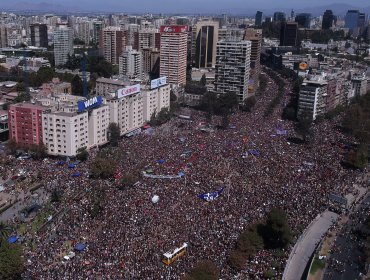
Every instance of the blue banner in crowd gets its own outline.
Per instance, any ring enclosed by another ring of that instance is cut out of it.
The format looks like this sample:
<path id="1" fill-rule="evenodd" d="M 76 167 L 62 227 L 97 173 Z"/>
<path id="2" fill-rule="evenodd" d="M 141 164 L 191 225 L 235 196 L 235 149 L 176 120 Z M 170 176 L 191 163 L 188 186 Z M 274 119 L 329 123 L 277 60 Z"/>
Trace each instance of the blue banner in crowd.
<path id="1" fill-rule="evenodd" d="M 218 197 L 224 190 L 224 187 L 219 190 L 215 192 L 204 193 L 197 196 L 200 198 L 208 202 L 211 201 L 212 201 Z"/>

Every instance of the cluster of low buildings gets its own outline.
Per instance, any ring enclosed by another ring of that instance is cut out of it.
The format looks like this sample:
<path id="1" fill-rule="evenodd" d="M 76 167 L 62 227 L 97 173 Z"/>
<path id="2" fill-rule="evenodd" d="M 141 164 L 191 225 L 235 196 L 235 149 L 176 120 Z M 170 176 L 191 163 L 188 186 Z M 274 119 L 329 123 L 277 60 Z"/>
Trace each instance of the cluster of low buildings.
<path id="1" fill-rule="evenodd" d="M 46 146 L 49 155 L 75 156 L 80 148 L 90 148 L 106 144 L 108 140 L 108 127 L 111 122 L 119 125 L 121 136 L 126 135 L 141 128 L 154 115 L 164 108 L 170 108 L 170 85 L 166 83 L 166 77 L 162 77 L 147 84 L 136 84 L 119 82 L 115 80 L 102 78 L 98 80 L 97 90 L 98 94 L 90 98 L 72 95 L 68 92 L 56 91 L 45 91 L 32 95 L 31 101 L 9 105 L 8 113 L 9 137 L 21 146 L 38 145 L 42 143 Z"/>

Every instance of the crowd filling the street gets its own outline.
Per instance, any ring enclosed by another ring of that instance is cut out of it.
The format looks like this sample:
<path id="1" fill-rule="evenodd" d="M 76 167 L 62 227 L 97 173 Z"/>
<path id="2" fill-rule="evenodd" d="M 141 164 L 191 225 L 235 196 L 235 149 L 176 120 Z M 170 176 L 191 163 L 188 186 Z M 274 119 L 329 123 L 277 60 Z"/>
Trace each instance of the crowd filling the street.
<path id="1" fill-rule="evenodd" d="M 365 185 L 361 171 L 343 168 L 343 143 L 354 143 L 354 139 L 338 130 L 339 119 L 324 120 L 315 124 L 309 143 L 298 144 L 288 140 L 295 137 L 293 123 L 280 118 L 283 107 L 280 103 L 271 116 L 264 117 L 265 108 L 277 93 L 277 85 L 271 81 L 263 93 L 257 97 L 257 103 L 251 112 L 235 111 L 230 117 L 230 126 L 226 129 L 216 128 L 221 118 L 215 115 L 210 123 L 204 112 L 188 109 L 184 115 L 189 115 L 190 119 L 172 118 L 169 122 L 129 138 L 123 138 L 115 148 L 104 147 L 91 150 L 87 161 L 76 164 L 73 168 L 59 159 L 36 160 L 28 159 L 12 161 L 11 165 L 3 166 L 3 179 L 7 180 L 21 169 L 30 174 L 39 174 L 38 183 L 42 184 L 40 195 L 50 196 L 57 189 L 61 194 L 61 202 L 51 204 L 53 215 L 48 224 L 35 235 L 29 232 L 21 236 L 25 251 L 25 279 L 181 279 L 199 260 L 211 260 L 220 270 L 220 279 L 262 279 L 265 271 L 274 268 L 276 279 L 280 279 L 293 244 L 277 253 L 272 250 L 261 250 L 246 263 L 245 268 L 237 274 L 226 262 L 241 231 L 251 225 L 264 220 L 271 209 L 278 208 L 286 213 L 289 225 L 297 238 L 316 216 L 329 207 L 328 195 L 334 193 L 340 197 L 354 192 L 354 184 Z M 118 179 L 91 179 L 89 167 L 96 156 L 108 149 L 115 152 L 110 154 L 118 163 L 116 174 L 139 174 L 137 184 L 123 189 L 117 186 Z M 163 254 L 181 246 L 185 241 L 188 245 L 187 252 L 170 265 L 162 264 Z M 200 194 L 222 190 L 221 194 L 209 202 L 200 199 Z M 87 246 L 69 258 L 64 258 L 78 242 Z M 8 222 L 16 228 L 21 222 L 18 212 Z M 289 99 L 291 89 L 287 82 L 283 103 Z M 143 176 L 143 174 L 164 175 L 174 178 L 154 178 L 160 176 Z M 24 198 L 25 208 L 32 197 L 28 194 Z"/>

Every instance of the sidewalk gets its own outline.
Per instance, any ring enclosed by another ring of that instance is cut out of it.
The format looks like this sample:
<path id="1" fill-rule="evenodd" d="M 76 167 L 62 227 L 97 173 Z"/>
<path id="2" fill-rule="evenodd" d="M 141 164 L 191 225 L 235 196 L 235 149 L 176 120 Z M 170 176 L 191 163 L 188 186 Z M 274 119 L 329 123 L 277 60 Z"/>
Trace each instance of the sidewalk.
<path id="1" fill-rule="evenodd" d="M 292 280 L 301 279 L 305 269 L 317 245 L 320 241 L 322 237 L 327 231 L 333 223 L 338 217 L 338 214 L 330 211 L 326 211 L 321 214 L 315 218 L 300 237 L 293 248 L 291 252 L 285 268 L 282 280 Z"/>

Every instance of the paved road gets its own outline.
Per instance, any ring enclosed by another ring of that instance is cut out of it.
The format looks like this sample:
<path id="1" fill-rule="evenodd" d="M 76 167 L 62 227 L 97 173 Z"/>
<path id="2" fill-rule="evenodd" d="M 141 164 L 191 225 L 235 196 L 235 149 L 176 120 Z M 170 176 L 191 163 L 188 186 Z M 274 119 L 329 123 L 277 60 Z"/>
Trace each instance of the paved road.
<path id="1" fill-rule="evenodd" d="M 360 227 L 366 219 L 370 203 L 370 195 L 368 194 L 361 204 L 357 207 L 353 217 L 348 222 L 348 224 L 339 235 L 336 240 L 333 250 L 328 260 L 329 264 L 325 271 L 324 280 L 345 280 L 350 279 L 352 280 L 361 279 L 361 273 L 366 274 L 364 263 L 365 256 L 361 250 L 361 240 L 352 230 Z"/>
<path id="2" fill-rule="evenodd" d="M 336 213 L 329 211 L 325 211 L 317 217 L 315 219 L 308 227 L 299 239 L 295 245 L 290 255 L 283 274 L 283 280 L 296 280 L 301 278 L 308 263 L 317 245 L 321 240 L 322 236 L 326 233 L 329 228 L 338 217 Z"/>

